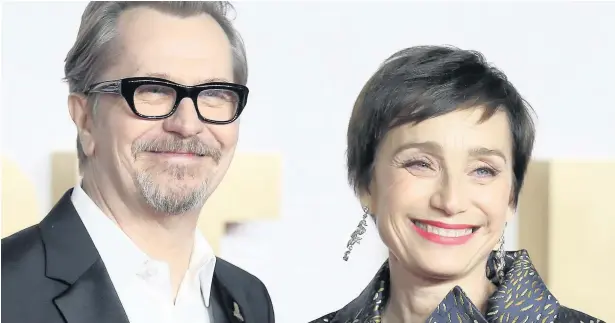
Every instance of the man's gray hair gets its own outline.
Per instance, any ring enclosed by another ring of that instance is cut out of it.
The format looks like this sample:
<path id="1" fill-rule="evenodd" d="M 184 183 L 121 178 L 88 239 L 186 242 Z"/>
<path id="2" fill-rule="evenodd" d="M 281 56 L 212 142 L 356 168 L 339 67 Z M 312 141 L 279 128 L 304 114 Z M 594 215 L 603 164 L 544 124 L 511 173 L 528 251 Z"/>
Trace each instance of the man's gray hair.
<path id="1" fill-rule="evenodd" d="M 83 93 L 89 86 L 98 81 L 103 73 L 114 60 L 113 41 L 117 35 L 117 21 L 121 14 L 128 9 L 139 7 L 153 8 L 162 12 L 182 17 L 189 17 L 204 14 L 208 14 L 217 21 L 226 34 L 231 44 L 233 56 L 234 82 L 245 85 L 248 77 L 247 59 L 243 40 L 232 24 L 231 19 L 227 15 L 235 10 L 231 3 L 224 1 L 170 1 L 152 2 L 130 1 L 92 1 L 87 6 L 82 16 L 77 38 L 65 60 L 65 80 L 68 84 L 70 93 Z M 77 141 L 77 148 L 80 170 L 87 159 L 78 138 Z"/>

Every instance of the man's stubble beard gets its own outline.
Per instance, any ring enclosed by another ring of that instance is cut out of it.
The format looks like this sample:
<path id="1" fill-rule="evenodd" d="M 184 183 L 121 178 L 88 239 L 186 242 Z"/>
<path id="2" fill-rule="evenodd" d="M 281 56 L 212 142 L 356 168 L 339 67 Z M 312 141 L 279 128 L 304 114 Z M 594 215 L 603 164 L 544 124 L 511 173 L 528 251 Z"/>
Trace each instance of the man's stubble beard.
<path id="1" fill-rule="evenodd" d="M 216 172 L 221 170 L 215 169 L 209 173 L 205 179 L 195 187 L 187 185 L 183 182 L 186 177 L 192 182 L 204 170 L 199 167 L 192 167 L 167 163 L 157 164 L 150 164 L 145 159 L 146 167 L 138 170 L 133 178 L 134 183 L 148 205 L 157 213 L 171 216 L 183 214 L 201 208 L 215 187 L 211 187 L 209 180 L 215 177 Z M 154 140 L 141 140 L 133 143 L 131 150 L 136 162 L 142 152 L 171 152 L 190 153 L 211 159 L 218 168 L 222 153 L 220 149 L 214 148 L 206 144 L 196 137 L 185 139 L 170 136 L 158 138 Z M 167 178 L 156 178 L 162 176 Z"/>
<path id="2" fill-rule="evenodd" d="M 188 185 L 181 182 L 188 176 L 191 180 L 198 175 L 199 170 L 192 170 L 185 166 L 167 165 L 163 171 L 157 171 L 153 168 L 139 171 L 134 178 L 137 188 L 147 204 L 158 213 L 172 216 L 179 215 L 202 208 L 205 202 L 211 193 L 208 189 L 208 180 L 206 179 L 197 186 Z M 169 177 L 166 185 L 155 179 L 159 176 Z"/>

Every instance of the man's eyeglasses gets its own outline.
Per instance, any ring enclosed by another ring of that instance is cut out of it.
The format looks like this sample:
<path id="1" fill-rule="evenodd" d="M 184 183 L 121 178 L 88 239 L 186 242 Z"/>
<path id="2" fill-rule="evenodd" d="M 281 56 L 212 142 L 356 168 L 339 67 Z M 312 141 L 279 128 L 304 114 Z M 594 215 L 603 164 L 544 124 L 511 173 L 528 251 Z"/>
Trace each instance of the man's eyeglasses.
<path id="1" fill-rule="evenodd" d="M 116 80 L 100 82 L 92 85 L 83 93 L 87 95 L 91 93 L 109 93 L 122 95 L 135 115 L 141 118 L 148 119 L 163 119 L 172 115 L 177 109 L 182 99 L 189 98 L 194 102 L 199 119 L 204 122 L 215 124 L 230 124 L 238 118 L 246 105 L 249 91 L 247 87 L 239 84 L 223 82 L 215 82 L 192 86 L 186 86 L 160 78 L 144 77 L 133 77 Z"/>

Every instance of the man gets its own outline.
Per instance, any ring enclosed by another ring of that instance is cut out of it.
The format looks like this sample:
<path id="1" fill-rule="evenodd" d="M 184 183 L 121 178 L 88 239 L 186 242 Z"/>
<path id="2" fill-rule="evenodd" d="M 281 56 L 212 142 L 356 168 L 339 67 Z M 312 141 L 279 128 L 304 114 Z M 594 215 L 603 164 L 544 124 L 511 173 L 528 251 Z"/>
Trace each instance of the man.
<path id="1" fill-rule="evenodd" d="M 265 286 L 255 277 L 215 256 L 196 227 L 200 209 L 224 177 L 234 153 L 238 137 L 239 117 L 247 101 L 247 65 L 243 43 L 226 16 L 232 5 L 221 2 L 91 2 L 84 12 L 76 42 L 66 58 L 65 72 L 70 91 L 68 102 L 69 111 L 78 131 L 77 146 L 83 183 L 67 192 L 40 223 L 2 240 L 2 321 L 24 323 L 66 323 L 249 322 L 256 323 L 275 322 L 272 304 Z"/>

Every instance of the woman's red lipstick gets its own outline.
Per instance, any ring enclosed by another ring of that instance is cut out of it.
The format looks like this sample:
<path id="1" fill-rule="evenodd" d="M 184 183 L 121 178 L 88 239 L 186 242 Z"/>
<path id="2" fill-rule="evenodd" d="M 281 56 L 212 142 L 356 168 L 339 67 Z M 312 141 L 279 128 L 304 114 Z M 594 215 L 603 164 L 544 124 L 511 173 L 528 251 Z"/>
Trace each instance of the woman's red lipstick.
<path id="1" fill-rule="evenodd" d="M 428 241 L 444 245 L 461 245 L 467 242 L 474 236 L 477 226 L 465 224 L 450 224 L 438 221 L 422 220 L 412 220 L 412 226 L 419 235 Z M 463 230 L 472 230 L 465 232 Z M 453 231 L 450 230 L 457 230 Z"/>

